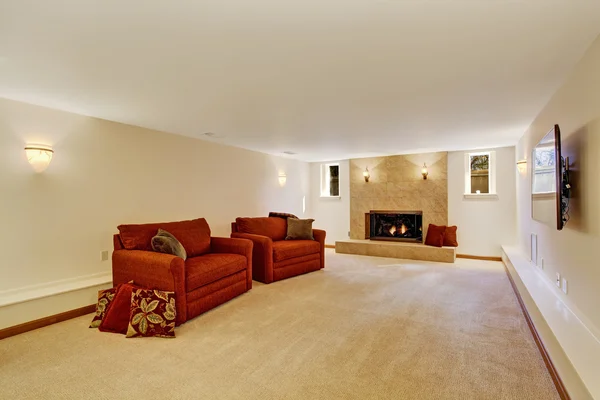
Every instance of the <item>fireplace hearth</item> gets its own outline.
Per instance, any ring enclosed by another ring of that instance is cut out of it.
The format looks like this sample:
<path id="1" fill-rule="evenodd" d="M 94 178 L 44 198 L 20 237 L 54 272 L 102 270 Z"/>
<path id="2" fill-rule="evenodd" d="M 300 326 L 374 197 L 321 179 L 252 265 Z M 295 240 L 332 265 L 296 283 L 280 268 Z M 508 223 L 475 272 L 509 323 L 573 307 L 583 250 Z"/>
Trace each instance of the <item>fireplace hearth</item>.
<path id="1" fill-rule="evenodd" d="M 365 214 L 365 238 L 372 240 L 404 241 L 406 242 L 423 243 L 422 224 L 422 211 L 381 211 L 373 210 Z"/>

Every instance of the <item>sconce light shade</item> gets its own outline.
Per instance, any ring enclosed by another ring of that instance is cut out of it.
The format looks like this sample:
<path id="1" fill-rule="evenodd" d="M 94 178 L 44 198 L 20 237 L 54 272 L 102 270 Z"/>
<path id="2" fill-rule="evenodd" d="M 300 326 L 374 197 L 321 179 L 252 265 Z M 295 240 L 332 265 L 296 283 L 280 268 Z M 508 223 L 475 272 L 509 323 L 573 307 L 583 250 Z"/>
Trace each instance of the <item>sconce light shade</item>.
<path id="1" fill-rule="evenodd" d="M 281 187 L 285 186 L 287 179 L 286 173 L 280 172 L 278 178 L 279 184 Z"/>
<path id="2" fill-rule="evenodd" d="M 370 173 L 369 172 L 368 167 L 366 167 L 364 173 L 363 171 L 363 176 L 365 180 L 365 182 L 369 182 L 370 177 Z"/>
<path id="3" fill-rule="evenodd" d="M 49 165 L 52 159 L 53 155 L 53 151 L 50 146 L 40 145 L 26 145 L 25 150 L 26 156 L 28 161 L 31 165 L 33 167 L 34 171 L 39 173 L 44 171 Z"/>
<path id="4" fill-rule="evenodd" d="M 428 178 L 428 168 L 426 164 L 425 162 L 421 171 L 424 181 L 425 180 Z"/>
<path id="5" fill-rule="evenodd" d="M 521 173 L 525 171 L 527 167 L 527 160 L 525 159 L 521 160 L 520 160 L 515 164 L 517 164 L 517 168 Z"/>

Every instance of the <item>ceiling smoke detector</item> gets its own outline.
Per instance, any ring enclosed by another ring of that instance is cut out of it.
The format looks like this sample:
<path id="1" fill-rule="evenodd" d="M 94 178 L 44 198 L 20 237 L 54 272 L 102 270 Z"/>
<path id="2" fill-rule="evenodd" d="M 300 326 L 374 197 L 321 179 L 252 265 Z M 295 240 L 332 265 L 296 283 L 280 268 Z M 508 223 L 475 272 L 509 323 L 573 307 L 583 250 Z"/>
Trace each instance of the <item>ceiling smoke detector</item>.
<path id="1" fill-rule="evenodd" d="M 282 153 L 289 155 L 295 155 L 298 153 L 291 151 L 285 151 Z"/>

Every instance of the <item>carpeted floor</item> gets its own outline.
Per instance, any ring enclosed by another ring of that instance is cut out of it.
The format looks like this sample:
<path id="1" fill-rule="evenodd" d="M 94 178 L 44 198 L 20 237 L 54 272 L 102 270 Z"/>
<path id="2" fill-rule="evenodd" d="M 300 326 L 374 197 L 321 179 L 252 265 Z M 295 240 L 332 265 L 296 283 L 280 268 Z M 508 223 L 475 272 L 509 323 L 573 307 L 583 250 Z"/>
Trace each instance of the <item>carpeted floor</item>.
<path id="1" fill-rule="evenodd" d="M 558 397 L 522 315 L 501 263 L 461 260 L 453 265 L 334 254 L 328 250 L 326 270 L 267 285 L 256 283 L 252 291 L 178 328 L 176 339 L 132 339 L 87 328 L 92 315 L 69 321 L 0 341 L 0 399 L 118 399 L 122 398 L 219 399 L 526 399 L 552 400 Z"/>

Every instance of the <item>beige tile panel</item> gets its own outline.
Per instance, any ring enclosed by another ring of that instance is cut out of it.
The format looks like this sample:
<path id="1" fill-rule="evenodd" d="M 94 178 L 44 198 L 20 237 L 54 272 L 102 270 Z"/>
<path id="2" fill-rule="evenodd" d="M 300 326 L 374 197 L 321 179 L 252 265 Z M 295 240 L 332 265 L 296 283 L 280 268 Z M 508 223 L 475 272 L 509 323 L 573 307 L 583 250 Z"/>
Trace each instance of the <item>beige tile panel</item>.
<path id="1" fill-rule="evenodd" d="M 351 222 L 351 238 L 364 239 L 364 213 L 374 210 L 422 211 L 424 216 L 424 230 L 429 223 L 447 225 L 448 203 L 447 170 L 447 152 L 433 153 L 359 159 L 350 160 L 351 176 L 350 182 L 351 200 L 350 206 Z M 424 161 L 430 169 L 430 179 L 423 180 L 420 171 Z M 369 167 L 371 178 L 368 183 L 364 181 L 363 173 L 365 166 Z"/>
<path id="2" fill-rule="evenodd" d="M 351 188 L 353 183 L 365 183 L 363 173 L 367 167 L 370 175 L 369 183 L 374 182 L 382 183 L 383 182 L 387 182 L 387 176 L 386 157 L 377 157 L 371 158 L 354 159 L 350 160 L 350 174 Z"/>
<path id="3" fill-rule="evenodd" d="M 392 156 L 388 158 L 387 162 L 388 174 L 388 182 L 398 183 L 407 182 L 412 182 L 422 180 L 422 175 L 420 174 L 421 168 L 416 166 L 405 159 L 405 156 Z"/>
<path id="4" fill-rule="evenodd" d="M 353 187 L 351 187 L 351 197 L 370 198 L 388 197 L 387 183 L 377 182 L 371 182 L 365 183 L 364 180 L 362 184 L 357 184 Z"/>
<path id="5" fill-rule="evenodd" d="M 414 244 L 399 242 L 383 242 L 364 240 L 349 240 L 345 241 L 336 241 L 336 253 L 364 255 L 395 258 L 419 260 L 453 263 L 456 257 L 454 248 L 446 247 L 439 248 L 418 244 Z"/>

